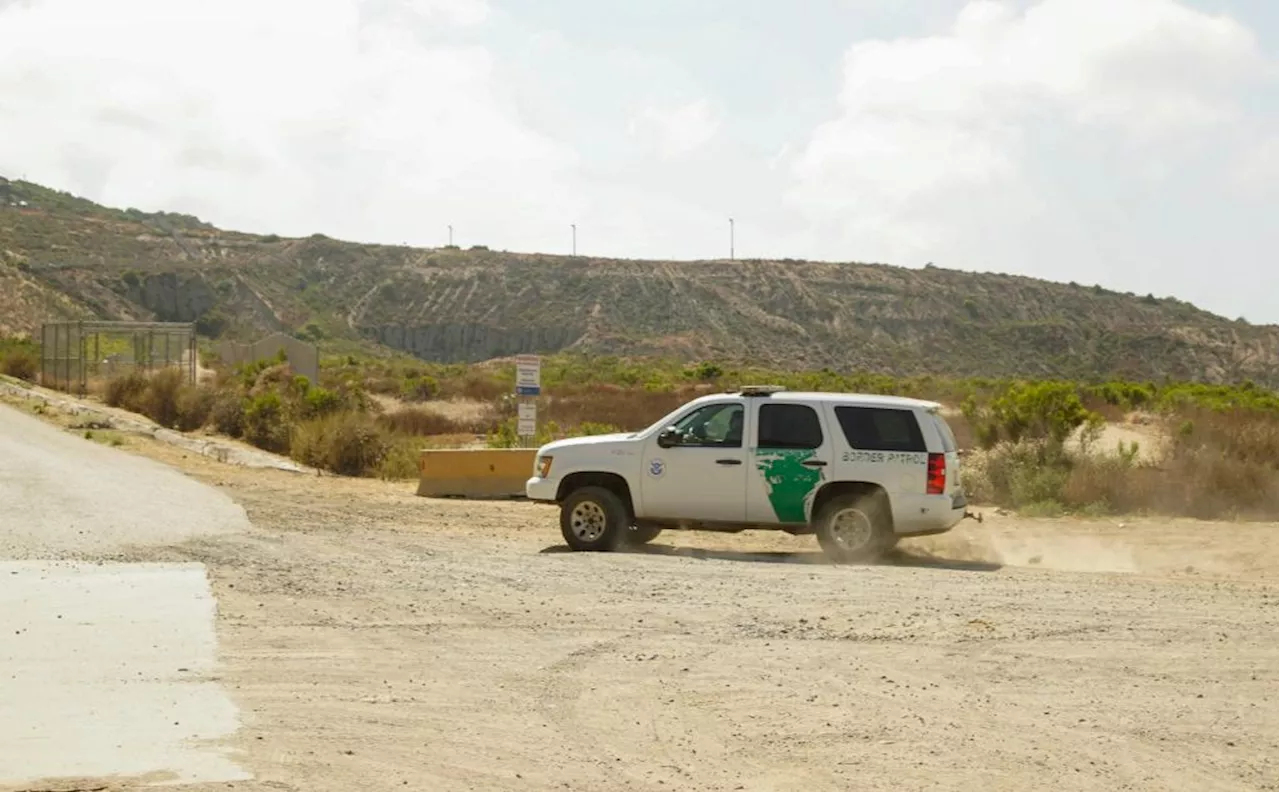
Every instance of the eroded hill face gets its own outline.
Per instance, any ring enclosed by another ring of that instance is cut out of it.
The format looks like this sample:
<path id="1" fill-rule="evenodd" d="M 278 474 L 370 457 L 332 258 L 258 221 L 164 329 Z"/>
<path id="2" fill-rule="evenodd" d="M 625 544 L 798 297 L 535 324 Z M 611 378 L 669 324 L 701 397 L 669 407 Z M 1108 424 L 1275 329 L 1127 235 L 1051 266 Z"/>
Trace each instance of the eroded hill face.
<path id="1" fill-rule="evenodd" d="M 242 336 L 280 329 L 318 338 L 376 342 L 435 361 L 475 361 L 522 352 L 572 351 L 749 360 L 784 368 L 854 368 L 897 374 L 1155 379 L 1277 382 L 1277 328 L 1229 321 L 1179 301 L 1137 297 L 1020 277 L 874 265 L 760 261 L 650 262 L 351 244 L 324 238 L 284 239 L 221 231 L 188 216 L 113 210 L 23 182 L 0 182 L 0 332 L 34 331 L 43 320 L 81 316 L 199 322 L 202 333 Z"/>

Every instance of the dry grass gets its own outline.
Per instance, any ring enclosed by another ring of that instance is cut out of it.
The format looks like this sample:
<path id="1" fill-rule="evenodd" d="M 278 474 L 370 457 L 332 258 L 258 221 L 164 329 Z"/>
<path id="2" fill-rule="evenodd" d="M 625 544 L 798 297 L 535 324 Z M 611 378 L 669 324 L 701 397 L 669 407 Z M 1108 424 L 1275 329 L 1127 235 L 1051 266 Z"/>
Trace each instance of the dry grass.
<path id="1" fill-rule="evenodd" d="M 1280 438 L 1275 414 L 1241 410 L 1222 412 L 1204 410 L 1166 419 L 1161 429 L 1169 438 L 1152 458 L 1143 457 L 1138 447 L 1128 446 L 1081 455 L 1068 454 L 1065 448 L 1043 441 L 1006 444 L 965 457 L 964 483 L 974 499 L 1030 511 L 1074 510 L 1095 513 L 1123 513 L 1138 512 L 1200 518 L 1255 518 L 1273 520 L 1280 516 Z"/>
<path id="2" fill-rule="evenodd" d="M 293 427 L 289 444 L 291 457 L 302 464 L 343 475 L 362 476 L 379 469 L 387 456 L 392 444 L 385 431 L 380 428 L 370 415 L 353 412 L 341 412 L 302 422 Z"/>
<path id="3" fill-rule="evenodd" d="M 0 354 L 0 372 L 8 376 L 27 381 L 34 382 L 40 369 L 40 360 L 34 352 L 24 349 L 13 349 Z"/>
<path id="4" fill-rule="evenodd" d="M 562 427 L 574 427 L 585 424 L 615 426 L 624 431 L 634 431 L 647 427 L 698 395 L 697 391 L 691 387 L 659 391 L 653 391 L 601 384 L 562 389 L 549 401 L 545 416 Z"/>
<path id="5" fill-rule="evenodd" d="M 488 427 L 471 422 L 459 421 L 428 408 L 422 407 L 403 407 L 397 410 L 379 415 L 377 419 L 379 425 L 391 432 L 412 436 L 455 435 L 483 433 Z"/>

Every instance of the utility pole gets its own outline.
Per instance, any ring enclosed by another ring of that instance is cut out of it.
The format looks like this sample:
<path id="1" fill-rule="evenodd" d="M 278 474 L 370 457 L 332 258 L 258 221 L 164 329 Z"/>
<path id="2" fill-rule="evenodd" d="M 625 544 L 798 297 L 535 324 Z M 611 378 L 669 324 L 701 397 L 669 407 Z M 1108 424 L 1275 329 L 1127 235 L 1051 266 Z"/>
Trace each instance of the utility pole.
<path id="1" fill-rule="evenodd" d="M 450 223 L 448 226 L 448 244 L 451 248 L 453 245 L 453 227 Z"/>
<path id="2" fill-rule="evenodd" d="M 576 224 L 571 224 L 572 242 L 572 255 L 576 257 Z"/>
<path id="3" fill-rule="evenodd" d="M 729 221 L 729 258 L 732 262 L 735 257 L 734 223 L 734 219 L 730 216 Z"/>

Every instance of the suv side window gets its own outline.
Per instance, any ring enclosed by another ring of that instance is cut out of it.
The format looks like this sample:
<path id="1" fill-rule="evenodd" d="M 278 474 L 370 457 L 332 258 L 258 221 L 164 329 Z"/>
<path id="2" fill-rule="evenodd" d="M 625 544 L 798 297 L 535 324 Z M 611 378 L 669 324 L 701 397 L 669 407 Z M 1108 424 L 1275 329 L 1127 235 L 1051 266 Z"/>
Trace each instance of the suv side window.
<path id="1" fill-rule="evenodd" d="M 679 446 L 690 447 L 725 447 L 740 448 L 742 444 L 744 409 L 741 403 L 721 403 L 703 406 L 677 421 L 675 426 L 680 436 Z"/>
<path id="2" fill-rule="evenodd" d="M 809 405 L 780 403 L 761 405 L 759 412 L 759 423 L 757 443 L 758 448 L 779 449 L 817 449 L 823 444 L 823 431 L 816 411 Z"/>
<path id="3" fill-rule="evenodd" d="M 860 450 L 908 452 L 923 452 L 927 450 L 920 427 L 913 411 L 900 409 L 844 406 L 837 406 L 834 411 L 850 448 Z"/>
<path id="4" fill-rule="evenodd" d="M 941 438 L 944 452 L 954 452 L 958 449 L 956 440 L 954 434 L 946 420 L 940 415 L 936 413 L 930 413 Z"/>

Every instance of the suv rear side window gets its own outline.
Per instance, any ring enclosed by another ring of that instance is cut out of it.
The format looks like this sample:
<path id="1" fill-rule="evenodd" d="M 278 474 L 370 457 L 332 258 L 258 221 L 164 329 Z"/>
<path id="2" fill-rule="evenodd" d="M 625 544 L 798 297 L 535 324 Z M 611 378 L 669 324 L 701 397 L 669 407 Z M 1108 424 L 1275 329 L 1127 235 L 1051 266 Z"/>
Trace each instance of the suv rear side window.
<path id="1" fill-rule="evenodd" d="M 909 452 L 925 452 L 927 449 L 914 411 L 901 409 L 839 406 L 834 411 L 850 448 L 861 450 Z"/>
<path id="2" fill-rule="evenodd" d="M 823 444 L 823 434 L 819 418 L 815 410 L 807 405 L 782 403 L 761 405 L 759 412 L 758 447 L 772 449 L 817 449 Z"/>
<path id="3" fill-rule="evenodd" d="M 940 415 L 936 413 L 930 413 L 931 416 L 935 423 L 938 432 L 941 437 L 944 452 L 948 453 L 957 451 L 957 444 L 953 433 L 947 421 Z"/>

